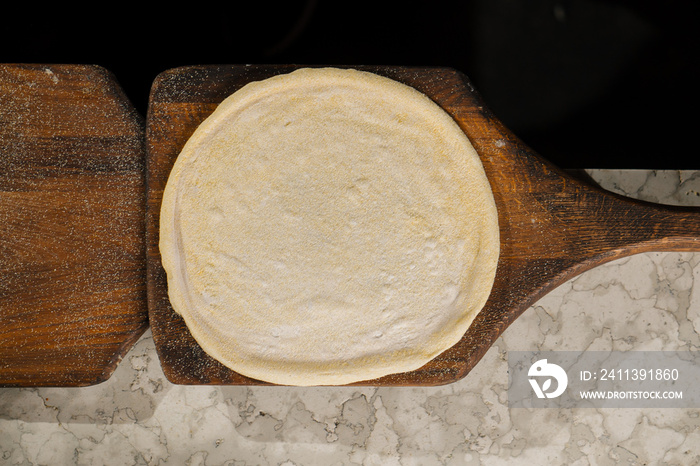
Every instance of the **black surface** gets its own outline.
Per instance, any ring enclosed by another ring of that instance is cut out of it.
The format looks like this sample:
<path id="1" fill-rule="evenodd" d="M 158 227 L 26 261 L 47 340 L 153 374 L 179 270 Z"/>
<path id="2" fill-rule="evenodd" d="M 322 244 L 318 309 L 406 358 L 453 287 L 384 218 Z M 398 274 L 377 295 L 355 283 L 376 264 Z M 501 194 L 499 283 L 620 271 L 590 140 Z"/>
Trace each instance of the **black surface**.
<path id="1" fill-rule="evenodd" d="M 700 154 L 695 144 L 698 74 L 698 1 L 618 1 L 472 0 L 410 3 L 406 2 L 292 0 L 285 2 L 199 4 L 195 2 L 154 6 L 143 1 L 141 8 L 111 5 L 97 9 L 20 4 L 13 14 L 7 14 L 0 29 L 0 62 L 13 62 L 98 64 L 112 71 L 138 110 L 145 115 L 151 82 L 162 70 L 183 65 L 236 63 L 369 64 L 455 67 L 469 76 L 489 106 L 504 123 L 535 150 L 562 168 L 605 168 L 700 169 Z"/>

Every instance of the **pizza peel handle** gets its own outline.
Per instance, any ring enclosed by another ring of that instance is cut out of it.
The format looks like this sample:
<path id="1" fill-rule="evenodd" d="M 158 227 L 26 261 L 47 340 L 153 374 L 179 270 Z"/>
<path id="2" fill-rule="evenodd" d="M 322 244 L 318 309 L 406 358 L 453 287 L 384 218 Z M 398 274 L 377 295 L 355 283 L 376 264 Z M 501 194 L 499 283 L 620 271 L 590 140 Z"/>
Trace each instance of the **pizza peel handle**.
<path id="1" fill-rule="evenodd" d="M 463 74 L 447 68 L 410 68 L 373 66 L 356 68 L 386 76 L 413 87 L 430 97 L 452 116 L 468 136 L 479 155 L 492 188 L 498 211 L 501 248 L 495 282 L 487 303 L 459 343 L 418 370 L 357 383 L 361 385 L 437 385 L 453 382 L 465 376 L 504 330 L 527 308 L 550 290 L 584 270 L 614 259 L 645 251 L 700 251 L 700 209 L 670 207 L 636 201 L 612 194 L 574 178 L 545 161 L 516 137 L 491 113 Z M 174 161 L 185 143 L 197 127 L 223 99 L 247 83 L 292 71 L 299 66 L 252 66 L 233 65 L 188 67 L 169 70 L 159 75 L 152 87 L 147 120 L 147 228 L 149 320 L 165 376 L 172 382 L 182 384 L 219 384 L 248 385 L 265 383 L 247 378 L 228 369 L 204 353 L 191 336 L 182 320 L 173 310 L 168 300 L 166 279 L 158 249 L 159 212 L 163 190 Z"/>

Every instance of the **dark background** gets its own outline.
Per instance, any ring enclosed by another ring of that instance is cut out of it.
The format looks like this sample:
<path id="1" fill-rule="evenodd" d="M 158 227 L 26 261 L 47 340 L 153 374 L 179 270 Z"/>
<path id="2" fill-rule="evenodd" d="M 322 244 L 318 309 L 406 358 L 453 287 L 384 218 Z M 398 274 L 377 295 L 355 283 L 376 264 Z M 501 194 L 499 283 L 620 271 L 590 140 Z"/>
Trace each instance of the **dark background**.
<path id="1" fill-rule="evenodd" d="M 171 67 L 202 64 L 279 63 L 314 64 L 448 66 L 464 72 L 502 122 L 541 155 L 563 168 L 700 169 L 700 155 L 694 143 L 697 123 L 695 90 L 700 84 L 698 69 L 698 0 L 655 1 L 533 0 L 473 0 L 432 2 L 291 0 L 284 2 L 225 2 L 218 4 L 203 2 L 159 5 L 142 2 L 139 7 L 109 3 L 78 8 L 21 4 L 12 14 L 8 3 L 0 29 L 1 62 L 98 64 L 112 71 L 141 115 L 146 115 L 150 85 L 159 73 Z"/>

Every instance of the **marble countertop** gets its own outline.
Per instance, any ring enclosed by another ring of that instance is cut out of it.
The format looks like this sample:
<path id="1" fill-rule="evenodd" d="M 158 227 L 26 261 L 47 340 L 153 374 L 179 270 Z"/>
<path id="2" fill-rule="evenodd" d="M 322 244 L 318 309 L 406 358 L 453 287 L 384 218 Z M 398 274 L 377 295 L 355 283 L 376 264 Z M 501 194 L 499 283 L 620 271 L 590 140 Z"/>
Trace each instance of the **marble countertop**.
<path id="1" fill-rule="evenodd" d="M 555 350 L 698 350 L 700 346 L 700 253 L 646 253 L 624 258 L 587 271 L 548 293 L 510 326 L 465 379 L 446 386 L 421 388 L 326 387 L 320 388 L 193 386 L 177 386 L 167 381 L 160 367 L 151 334 L 147 331 L 121 362 L 112 377 L 100 385 L 82 388 L 0 389 L 0 464 L 5 465 L 284 465 L 399 465 L 540 464 L 565 465 L 660 464 L 700 464 L 700 409 L 640 408 L 587 408 L 543 409 L 509 408 L 507 403 L 508 351 Z M 588 170 L 588 174 L 606 189 L 650 201 L 671 204 L 700 205 L 700 171 L 632 171 Z"/>

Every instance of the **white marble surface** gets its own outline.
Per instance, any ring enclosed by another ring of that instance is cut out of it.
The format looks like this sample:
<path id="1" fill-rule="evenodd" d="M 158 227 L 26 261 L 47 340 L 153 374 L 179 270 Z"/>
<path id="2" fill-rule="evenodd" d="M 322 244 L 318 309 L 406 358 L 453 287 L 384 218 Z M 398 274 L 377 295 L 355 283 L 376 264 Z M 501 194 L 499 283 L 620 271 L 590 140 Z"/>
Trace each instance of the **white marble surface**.
<path id="1" fill-rule="evenodd" d="M 592 269 L 557 288 L 525 312 L 504 334 L 466 378 L 448 386 L 425 388 L 316 388 L 176 386 L 168 382 L 162 373 L 150 333 L 146 333 L 122 361 L 112 378 L 100 385 L 84 388 L 0 389 L 0 464 L 5 465 L 142 465 L 382 465 L 551 464 L 555 465 L 670 464 L 700 464 L 700 409 L 509 409 L 507 405 L 507 352 L 514 350 L 604 350 L 698 350 L 700 346 L 700 253 L 647 253 L 626 258 Z M 635 197 L 664 203 L 700 205 L 700 172 L 592 171 L 588 173 L 605 187 Z"/>

